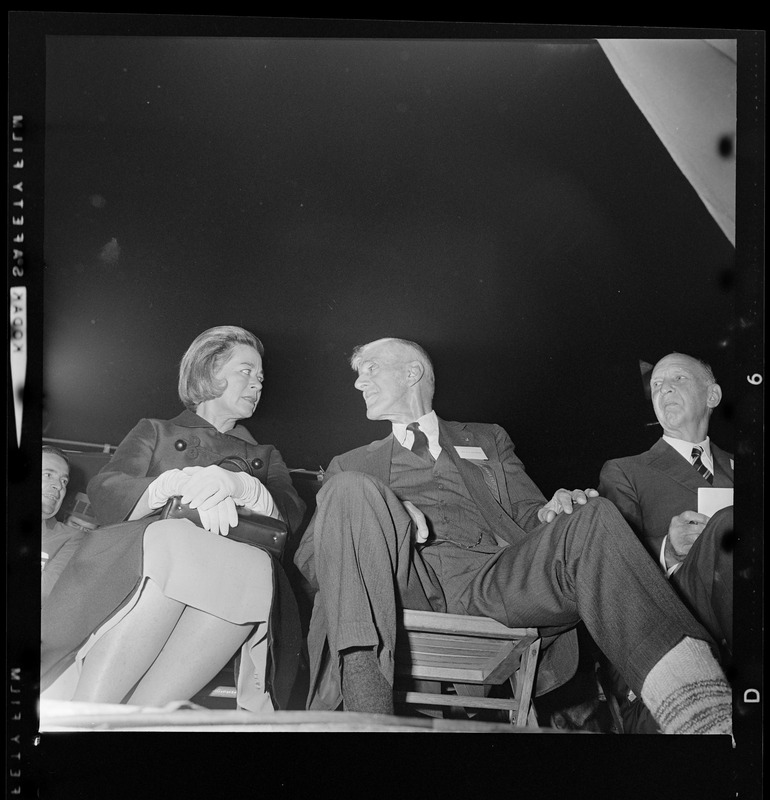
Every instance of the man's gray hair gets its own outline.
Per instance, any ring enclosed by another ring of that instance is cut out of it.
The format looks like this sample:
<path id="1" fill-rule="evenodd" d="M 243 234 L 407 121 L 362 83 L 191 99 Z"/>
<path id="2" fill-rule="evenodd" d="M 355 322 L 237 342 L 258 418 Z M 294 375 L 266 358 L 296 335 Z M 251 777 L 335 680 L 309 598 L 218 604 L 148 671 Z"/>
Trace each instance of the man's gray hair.
<path id="1" fill-rule="evenodd" d="M 670 356 L 677 356 L 687 358 L 695 362 L 700 366 L 704 373 L 707 383 L 712 384 L 717 383 L 713 370 L 710 364 L 698 357 L 676 351 L 673 351 L 660 359 L 657 363 Z"/>
<path id="2" fill-rule="evenodd" d="M 365 344 L 356 346 L 354 349 L 350 359 L 350 364 L 353 369 L 357 370 L 362 360 L 362 353 L 368 348 L 372 346 L 387 343 L 393 344 L 406 351 L 404 360 L 410 360 L 410 355 L 420 362 L 424 369 L 424 373 L 429 385 L 435 386 L 435 376 L 432 362 L 428 354 L 423 347 L 413 341 L 392 337 L 386 337 Z"/>

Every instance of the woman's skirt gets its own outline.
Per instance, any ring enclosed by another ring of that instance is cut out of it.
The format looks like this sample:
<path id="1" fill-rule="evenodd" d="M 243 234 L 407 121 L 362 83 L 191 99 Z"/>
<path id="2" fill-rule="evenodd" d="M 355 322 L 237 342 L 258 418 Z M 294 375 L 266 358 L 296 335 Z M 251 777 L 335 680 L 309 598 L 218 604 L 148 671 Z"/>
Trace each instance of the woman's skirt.
<path id="1" fill-rule="evenodd" d="M 232 623 L 240 625 L 254 625 L 254 629 L 241 648 L 237 688 L 238 706 L 251 711 L 273 711 L 273 706 L 265 684 L 268 646 L 268 630 L 273 594 L 273 565 L 266 551 L 207 532 L 187 520 L 163 520 L 148 525 L 144 531 L 142 573 L 134 590 L 120 608 L 94 631 L 77 653 L 74 663 L 42 695 L 47 698 L 67 699 L 66 695 L 73 690 L 83 661 L 100 638 L 122 620 L 138 602 L 147 580 L 153 580 L 167 597 Z M 233 654 L 221 653 L 223 667 Z"/>

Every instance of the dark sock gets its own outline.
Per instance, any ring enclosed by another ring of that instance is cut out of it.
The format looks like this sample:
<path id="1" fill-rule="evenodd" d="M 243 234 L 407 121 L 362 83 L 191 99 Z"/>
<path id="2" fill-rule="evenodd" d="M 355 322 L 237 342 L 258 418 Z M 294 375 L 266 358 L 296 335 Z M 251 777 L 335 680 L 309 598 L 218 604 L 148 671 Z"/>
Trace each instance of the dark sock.
<path id="1" fill-rule="evenodd" d="M 380 670 L 375 652 L 372 648 L 354 648 L 342 652 L 342 689 L 344 710 L 355 712 L 393 714 L 393 695 L 392 688 Z"/>

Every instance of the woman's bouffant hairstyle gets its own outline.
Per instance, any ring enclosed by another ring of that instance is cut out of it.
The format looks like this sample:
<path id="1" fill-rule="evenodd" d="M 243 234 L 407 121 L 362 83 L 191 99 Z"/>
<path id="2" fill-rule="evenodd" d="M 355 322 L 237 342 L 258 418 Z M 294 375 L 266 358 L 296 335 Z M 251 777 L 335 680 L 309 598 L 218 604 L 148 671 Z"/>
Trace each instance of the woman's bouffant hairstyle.
<path id="1" fill-rule="evenodd" d="M 256 349 L 260 356 L 264 358 L 264 347 L 259 338 L 242 328 L 235 326 L 218 326 L 206 330 L 197 337 L 188 348 L 180 362 L 178 392 L 181 401 L 186 408 L 193 410 L 201 403 L 221 396 L 226 387 L 226 381 L 216 380 L 216 374 L 229 357 L 236 346 L 242 344 Z"/>

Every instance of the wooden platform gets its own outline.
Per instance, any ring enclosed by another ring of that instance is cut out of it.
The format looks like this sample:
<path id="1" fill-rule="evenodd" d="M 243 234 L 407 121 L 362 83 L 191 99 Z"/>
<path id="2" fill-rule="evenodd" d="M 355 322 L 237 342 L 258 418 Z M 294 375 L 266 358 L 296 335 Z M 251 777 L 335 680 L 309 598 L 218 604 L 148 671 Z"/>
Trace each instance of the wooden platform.
<path id="1" fill-rule="evenodd" d="M 388 732 L 399 733 L 454 732 L 477 733 L 554 733 L 554 729 L 517 729 L 509 724 L 433 718 L 404 717 L 345 712 L 279 711 L 269 714 L 257 714 L 241 711 L 221 711 L 181 706 L 162 709 L 49 701 L 41 705 L 41 732 L 50 734 L 83 731 L 106 732 L 227 732 L 231 733 L 278 732 Z"/>

